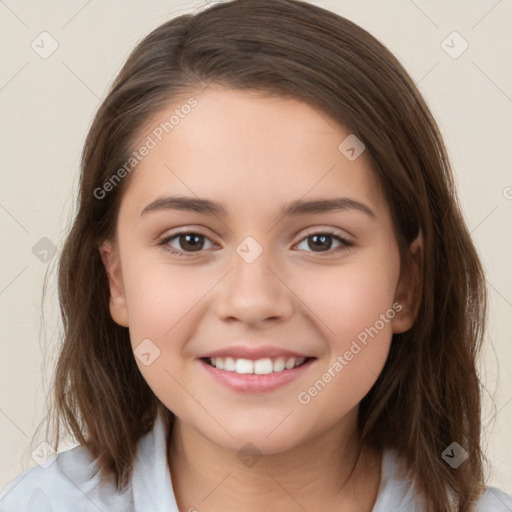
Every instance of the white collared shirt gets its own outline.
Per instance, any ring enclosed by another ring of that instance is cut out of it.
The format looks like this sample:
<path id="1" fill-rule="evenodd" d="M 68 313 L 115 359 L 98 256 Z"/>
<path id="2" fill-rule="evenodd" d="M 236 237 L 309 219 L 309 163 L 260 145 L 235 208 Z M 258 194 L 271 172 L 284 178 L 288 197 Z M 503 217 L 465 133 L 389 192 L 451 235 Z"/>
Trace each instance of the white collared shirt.
<path id="1" fill-rule="evenodd" d="M 94 476 L 95 462 L 84 447 L 80 446 L 61 452 L 44 462 L 16 476 L 0 494 L 0 512 L 179 512 L 174 494 L 166 457 L 167 452 L 165 429 L 162 419 L 158 417 L 152 430 L 140 440 L 131 483 L 123 494 L 118 493 L 113 485 L 99 484 L 99 473 Z M 383 450 L 381 480 L 377 499 L 372 512 L 425 512 L 413 499 L 413 481 L 399 477 L 399 460 L 394 450 Z M 512 494 L 505 493 L 494 487 L 489 487 L 479 501 L 475 512 L 512 512 Z M 202 510 L 199 504 L 192 504 L 188 510 Z"/>

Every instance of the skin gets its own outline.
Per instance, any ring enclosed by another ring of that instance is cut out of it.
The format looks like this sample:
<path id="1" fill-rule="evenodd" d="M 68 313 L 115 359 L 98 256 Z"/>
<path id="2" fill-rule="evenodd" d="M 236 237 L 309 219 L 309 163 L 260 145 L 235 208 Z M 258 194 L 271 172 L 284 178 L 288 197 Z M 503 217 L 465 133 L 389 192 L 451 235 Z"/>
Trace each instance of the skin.
<path id="1" fill-rule="evenodd" d="M 122 199 L 115 240 L 103 244 L 100 249 L 109 276 L 112 317 L 118 324 L 129 327 L 133 349 L 148 338 L 161 353 L 148 367 L 137 360 L 140 371 L 156 395 L 177 417 L 170 449 L 172 483 L 180 510 L 216 511 L 220 510 L 257 511 L 349 510 L 372 511 L 380 480 L 381 454 L 366 447 L 351 479 L 343 487 L 354 460 L 358 405 L 381 373 L 389 351 L 392 334 L 407 331 L 414 321 L 414 309 L 408 298 L 410 285 L 401 269 L 399 253 L 388 206 L 364 151 L 355 161 L 349 161 L 337 147 L 351 132 L 308 105 L 296 100 L 266 97 L 254 92 L 211 87 L 194 96 L 199 104 L 140 162 Z M 216 383 L 197 360 L 197 356 L 244 341 L 249 345 L 268 344 L 309 354 L 318 358 L 300 378 L 273 391 L 248 395 Z M 299 403 L 297 396 L 312 386 L 350 347 L 353 340 L 397 302 L 403 307 L 333 379 L 307 404 Z M 346 197 L 367 205 L 375 218 L 353 208 L 286 218 L 279 215 L 281 207 L 292 200 Z M 141 215 L 145 207 L 157 198 L 177 194 L 211 199 L 222 203 L 229 214 L 225 217 L 178 210 L 156 209 Z M 176 256 L 158 242 L 178 231 L 202 234 L 203 249 L 195 253 L 181 236 L 168 242 L 167 247 L 191 256 Z M 264 252 L 250 264 L 235 251 L 247 236 L 253 236 Z M 317 250 L 310 236 L 328 229 L 354 243 L 347 249 L 333 237 Z M 142 142 L 161 121 L 169 118 L 184 98 L 158 113 L 139 134 Z M 250 441 L 263 457 L 252 467 L 242 464 L 236 453 Z M 418 262 L 422 248 L 421 239 L 411 250 Z"/>

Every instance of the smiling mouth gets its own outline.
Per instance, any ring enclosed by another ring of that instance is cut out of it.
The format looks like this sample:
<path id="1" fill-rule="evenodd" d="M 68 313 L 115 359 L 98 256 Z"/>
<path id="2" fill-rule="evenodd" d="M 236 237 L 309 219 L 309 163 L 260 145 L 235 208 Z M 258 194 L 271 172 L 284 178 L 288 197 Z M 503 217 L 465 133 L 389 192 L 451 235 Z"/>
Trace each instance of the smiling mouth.
<path id="1" fill-rule="evenodd" d="M 316 358 L 312 357 L 294 357 L 286 358 L 282 357 L 272 358 L 264 358 L 256 360 L 226 357 L 206 357 L 201 359 L 211 366 L 220 370 L 241 374 L 250 374 L 263 375 L 273 373 L 282 373 L 299 367 Z"/>

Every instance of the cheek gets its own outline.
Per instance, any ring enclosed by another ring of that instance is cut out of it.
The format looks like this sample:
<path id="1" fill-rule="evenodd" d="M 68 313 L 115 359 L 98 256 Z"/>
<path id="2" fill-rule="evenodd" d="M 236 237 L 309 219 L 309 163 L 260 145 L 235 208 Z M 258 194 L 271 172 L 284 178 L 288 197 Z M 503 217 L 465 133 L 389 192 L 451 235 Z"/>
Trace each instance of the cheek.
<path id="1" fill-rule="evenodd" d="M 331 346 L 336 349 L 343 349 L 348 340 L 356 337 L 367 328 L 372 327 L 393 304 L 399 270 L 398 255 L 395 259 L 393 254 L 389 254 L 387 264 L 383 265 L 381 259 L 370 254 L 363 258 L 358 258 L 347 264 L 318 271 L 311 275 L 305 274 L 302 281 L 300 293 L 307 305 L 311 305 L 317 319 L 324 325 L 323 330 L 327 338 L 331 340 Z M 391 323 L 386 321 L 383 327 L 379 321 L 378 327 L 388 336 L 391 332 Z"/>
<path id="2" fill-rule="evenodd" d="M 195 307 L 207 293 L 215 281 L 214 277 L 208 271 L 202 272 L 194 271 L 193 267 L 159 264 L 151 264 L 145 265 L 135 264 L 126 266 L 126 275 L 130 276 L 125 288 L 130 322 L 130 330 L 133 336 L 132 343 L 136 343 L 141 338 L 153 338 L 162 343 L 166 340 L 171 340 L 176 332 L 181 331 L 188 322 L 188 318 Z"/>
<path id="3" fill-rule="evenodd" d="M 125 281 L 125 291 L 130 323 L 129 327 L 131 344 L 134 352 L 136 362 L 143 377 L 155 394 L 167 407 L 180 409 L 188 401 L 182 387 L 181 363 L 186 346 L 186 337 L 182 333 L 193 333 L 197 323 L 194 313 L 200 302 L 212 285 L 213 277 L 193 270 L 189 267 L 150 263 L 144 263 L 133 254 L 133 258 L 129 259 L 123 267 L 124 274 L 130 278 Z"/>
<path id="4" fill-rule="evenodd" d="M 181 386 L 183 368 L 182 363 L 185 358 L 189 357 L 187 341 L 193 334 L 198 325 L 198 316 L 203 314 L 209 291 L 220 278 L 206 267 L 200 270 L 192 265 L 167 264 L 161 257 L 147 258 L 147 252 L 134 250 L 124 252 L 127 256 L 123 264 L 123 270 L 129 321 L 130 340 L 139 369 L 144 378 L 155 394 L 168 406 L 179 406 L 180 398 L 186 399 Z M 172 403 L 167 403 L 172 396 Z"/>
<path id="5" fill-rule="evenodd" d="M 307 303 L 314 304 L 314 310 L 318 320 L 316 324 L 323 331 L 325 338 L 328 342 L 325 346 L 328 352 L 309 383 L 309 387 L 302 390 L 299 401 L 302 405 L 314 404 L 328 416 L 337 417 L 341 411 L 331 405 L 335 403 L 346 412 L 358 404 L 370 389 L 382 370 L 388 356 L 392 335 L 392 321 L 401 307 L 394 303 L 394 295 L 399 272 L 398 260 L 389 254 L 388 265 L 383 268 L 382 260 L 369 258 L 350 265 L 340 267 L 334 272 L 322 274 L 317 273 L 315 279 L 310 279 L 308 283 L 315 282 L 315 286 L 304 285 L 304 294 L 307 288 Z"/>

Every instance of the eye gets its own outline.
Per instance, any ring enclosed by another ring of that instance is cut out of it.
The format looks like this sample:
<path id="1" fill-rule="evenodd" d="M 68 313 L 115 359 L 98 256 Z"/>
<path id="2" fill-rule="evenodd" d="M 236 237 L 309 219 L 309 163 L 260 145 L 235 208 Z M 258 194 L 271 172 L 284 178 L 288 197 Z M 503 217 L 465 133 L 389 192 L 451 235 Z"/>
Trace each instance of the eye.
<path id="1" fill-rule="evenodd" d="M 212 246 L 213 244 L 205 235 L 194 232 L 180 232 L 164 238 L 164 239 L 159 242 L 159 245 L 163 246 L 170 252 L 175 255 L 182 256 L 188 256 L 201 251 L 205 245 L 205 240 L 209 241 Z M 173 246 L 171 242 L 175 244 Z"/>
<path id="2" fill-rule="evenodd" d="M 208 237 L 200 233 L 194 232 L 181 232 L 168 236 L 161 240 L 158 244 L 174 255 L 188 257 L 200 252 L 204 249 L 210 248 L 214 245 Z M 334 232 L 327 230 L 310 234 L 299 243 L 297 247 L 305 243 L 311 251 L 320 255 L 326 253 L 330 254 L 346 250 L 354 244 Z M 340 244 L 332 250 L 333 240 Z M 205 241 L 209 242 L 210 245 L 205 247 Z M 303 247 L 301 250 L 308 250 Z"/>
<path id="3" fill-rule="evenodd" d="M 327 253 L 332 254 L 350 248 L 354 244 L 339 235 L 329 230 L 310 234 L 301 241 L 298 245 L 298 247 L 302 244 L 306 243 L 309 248 L 314 248 L 311 252 L 320 253 Z M 339 245 L 333 249 L 331 249 L 333 239 L 337 241 Z"/>

